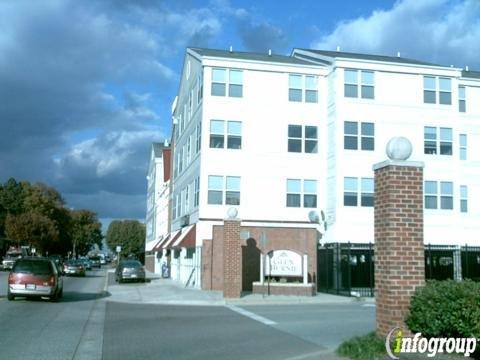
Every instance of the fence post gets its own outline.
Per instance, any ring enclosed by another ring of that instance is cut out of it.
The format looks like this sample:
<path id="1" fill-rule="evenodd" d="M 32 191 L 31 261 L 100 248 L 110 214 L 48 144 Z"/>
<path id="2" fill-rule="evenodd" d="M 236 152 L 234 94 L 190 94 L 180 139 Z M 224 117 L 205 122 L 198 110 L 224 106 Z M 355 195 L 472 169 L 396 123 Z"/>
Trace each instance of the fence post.
<path id="1" fill-rule="evenodd" d="M 462 269 L 461 252 L 461 248 L 458 244 L 453 252 L 454 272 L 454 280 L 459 281 L 463 280 L 462 279 Z"/>
<path id="2" fill-rule="evenodd" d="M 465 278 L 469 278 L 469 264 L 468 257 L 469 259 L 468 252 L 468 244 L 465 244 L 465 257 L 464 255 L 465 261 Z M 462 267 L 463 269 L 463 265 L 462 263 Z"/>

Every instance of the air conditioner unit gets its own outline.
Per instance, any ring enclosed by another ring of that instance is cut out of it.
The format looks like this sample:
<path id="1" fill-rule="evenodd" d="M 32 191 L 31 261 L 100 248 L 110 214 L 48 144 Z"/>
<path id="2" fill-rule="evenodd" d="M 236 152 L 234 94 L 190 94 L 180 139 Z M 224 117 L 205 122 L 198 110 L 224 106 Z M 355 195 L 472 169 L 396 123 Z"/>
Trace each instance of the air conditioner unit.
<path id="1" fill-rule="evenodd" d="M 189 225 L 189 215 L 185 215 L 180 218 L 180 226 L 183 227 Z"/>

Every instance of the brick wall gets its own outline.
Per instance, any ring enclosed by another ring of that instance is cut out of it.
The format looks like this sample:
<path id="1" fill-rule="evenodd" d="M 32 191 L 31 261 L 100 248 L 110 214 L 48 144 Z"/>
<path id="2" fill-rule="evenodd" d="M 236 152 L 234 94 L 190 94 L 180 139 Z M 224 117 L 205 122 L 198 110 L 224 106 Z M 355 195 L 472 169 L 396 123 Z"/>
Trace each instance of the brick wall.
<path id="1" fill-rule="evenodd" d="M 225 220 L 224 223 L 223 265 L 224 271 L 224 279 L 223 294 L 225 298 L 238 298 L 241 296 L 242 288 L 242 250 L 240 240 L 240 220 Z"/>
<path id="2" fill-rule="evenodd" d="M 375 271 L 376 305 L 377 334 L 384 337 L 391 329 L 398 326 L 407 329 L 404 320 L 408 312 L 411 297 L 417 287 L 424 285 L 424 253 L 423 230 L 423 168 L 415 166 L 389 165 L 375 170 L 375 209 L 374 222 L 375 244 Z"/>

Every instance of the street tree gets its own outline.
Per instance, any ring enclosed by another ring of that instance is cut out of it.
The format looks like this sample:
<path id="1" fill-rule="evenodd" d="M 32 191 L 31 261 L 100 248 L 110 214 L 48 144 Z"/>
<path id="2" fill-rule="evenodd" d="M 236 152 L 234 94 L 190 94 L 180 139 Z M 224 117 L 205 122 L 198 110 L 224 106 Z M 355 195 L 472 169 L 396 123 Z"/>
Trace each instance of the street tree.
<path id="1" fill-rule="evenodd" d="M 108 246 L 112 249 L 116 249 L 117 246 L 121 246 L 122 251 L 121 252 L 122 256 L 127 256 L 132 255 L 140 257 L 144 250 L 145 234 L 146 232 L 144 224 L 136 220 L 115 220 L 111 222 L 107 231 L 106 239 Z"/>
<path id="2" fill-rule="evenodd" d="M 73 210 L 70 212 L 71 220 L 71 234 L 73 254 L 75 256 L 79 254 L 86 254 L 94 244 L 97 244 L 100 248 L 103 237 L 101 230 L 101 224 L 98 219 L 96 213 L 85 209 L 78 210 Z"/>

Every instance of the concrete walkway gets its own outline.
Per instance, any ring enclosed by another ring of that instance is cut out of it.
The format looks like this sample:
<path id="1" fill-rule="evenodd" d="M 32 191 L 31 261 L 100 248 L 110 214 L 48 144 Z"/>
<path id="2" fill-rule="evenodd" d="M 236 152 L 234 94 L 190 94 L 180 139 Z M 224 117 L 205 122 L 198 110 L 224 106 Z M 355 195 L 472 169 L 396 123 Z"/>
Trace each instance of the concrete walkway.
<path id="1" fill-rule="evenodd" d="M 333 304 L 349 303 L 361 301 L 374 305 L 374 299 L 370 298 L 363 298 L 359 299 L 350 297 L 338 296 L 329 294 L 319 293 L 315 296 L 311 297 L 294 296 L 264 295 L 245 293 L 238 299 L 224 299 L 222 291 L 207 291 L 198 289 L 188 288 L 173 280 L 159 278 L 159 275 L 147 272 L 147 281 L 145 284 L 131 283 L 126 283 L 120 284 L 109 281 L 108 290 L 109 296 L 105 300 L 112 301 L 133 303 L 154 304 L 201 305 L 208 306 L 239 305 L 310 304 Z M 113 273 L 113 269 L 109 269 L 109 273 Z"/>

